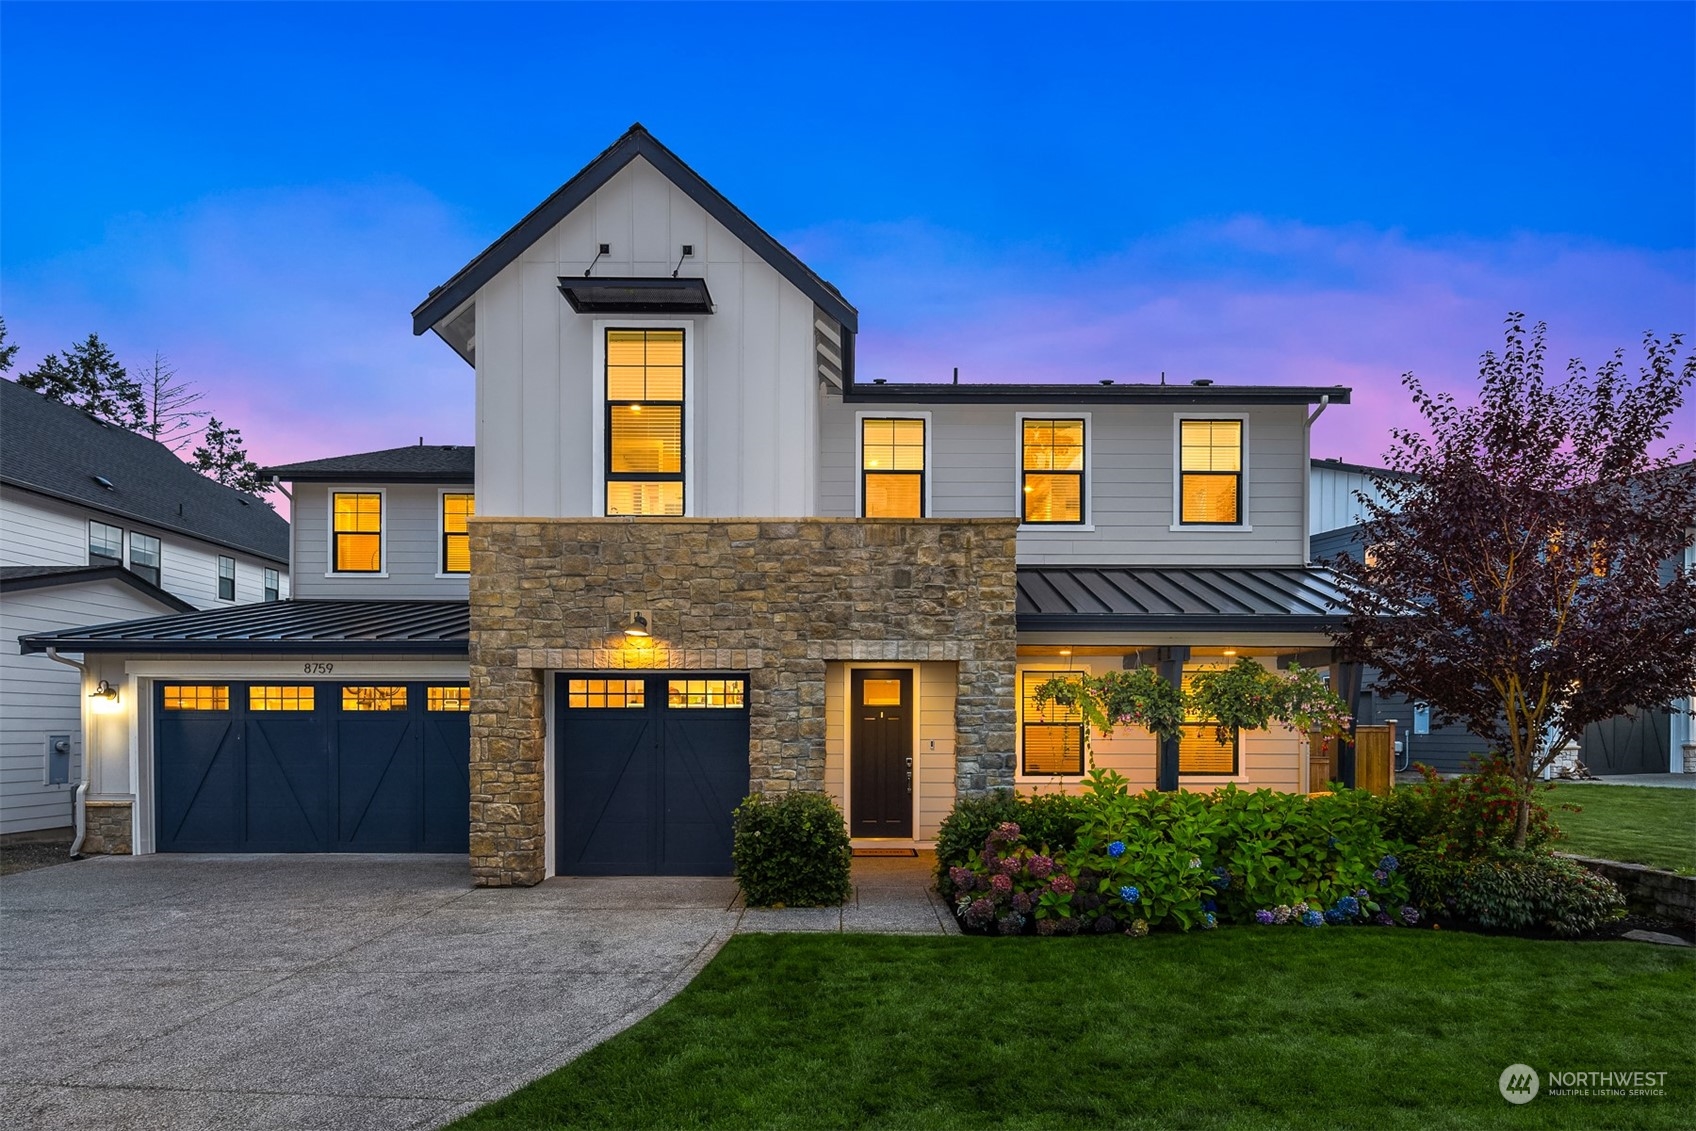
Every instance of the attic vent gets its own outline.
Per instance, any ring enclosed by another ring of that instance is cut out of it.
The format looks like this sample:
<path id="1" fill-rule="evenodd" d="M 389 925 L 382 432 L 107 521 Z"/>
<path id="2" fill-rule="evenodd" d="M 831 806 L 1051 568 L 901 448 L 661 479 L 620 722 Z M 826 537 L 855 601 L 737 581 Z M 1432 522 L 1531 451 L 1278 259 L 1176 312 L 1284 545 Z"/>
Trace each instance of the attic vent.
<path id="1" fill-rule="evenodd" d="M 107 491 L 111 491 L 115 490 L 114 484 L 108 479 L 99 475 L 92 475 L 91 478 L 99 485 Z"/>

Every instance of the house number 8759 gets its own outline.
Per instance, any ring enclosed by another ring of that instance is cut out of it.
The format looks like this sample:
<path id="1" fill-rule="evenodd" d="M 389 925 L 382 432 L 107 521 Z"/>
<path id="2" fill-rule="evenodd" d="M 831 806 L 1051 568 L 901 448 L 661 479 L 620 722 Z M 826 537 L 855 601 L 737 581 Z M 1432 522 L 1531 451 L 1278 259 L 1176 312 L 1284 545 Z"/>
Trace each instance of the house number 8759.
<path id="1" fill-rule="evenodd" d="M 333 671 L 334 663 L 326 662 L 308 662 L 304 664 L 304 674 L 309 675 L 330 675 Z"/>

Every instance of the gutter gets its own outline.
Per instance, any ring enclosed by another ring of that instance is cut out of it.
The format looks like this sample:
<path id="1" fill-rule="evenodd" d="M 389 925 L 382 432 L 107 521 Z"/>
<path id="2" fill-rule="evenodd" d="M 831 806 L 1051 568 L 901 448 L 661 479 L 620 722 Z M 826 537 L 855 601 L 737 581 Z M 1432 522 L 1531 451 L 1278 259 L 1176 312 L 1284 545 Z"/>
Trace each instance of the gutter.
<path id="1" fill-rule="evenodd" d="M 88 728 L 84 724 L 81 728 L 84 745 L 81 778 L 75 790 L 73 806 L 75 833 L 69 852 L 70 860 L 81 859 L 80 850 L 86 837 L 86 802 L 89 783 L 88 774 Z M 74 668 L 86 676 L 87 668 L 85 663 L 62 657 L 54 646 L 45 648 L 45 654 L 48 659 Z M 79 681 L 78 697 L 82 699 L 81 685 Z"/>

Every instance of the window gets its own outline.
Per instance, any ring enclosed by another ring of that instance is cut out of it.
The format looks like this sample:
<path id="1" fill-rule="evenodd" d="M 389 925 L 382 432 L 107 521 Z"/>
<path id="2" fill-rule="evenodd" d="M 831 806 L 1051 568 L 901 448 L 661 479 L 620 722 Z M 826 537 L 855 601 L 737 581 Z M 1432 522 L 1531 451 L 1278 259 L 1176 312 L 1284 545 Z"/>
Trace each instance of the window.
<path id="1" fill-rule="evenodd" d="M 278 570 L 268 568 L 263 570 L 263 602 L 277 602 L 280 598 L 280 575 Z"/>
<path id="2" fill-rule="evenodd" d="M 901 418 L 889 419 L 863 418 L 861 424 L 862 518 L 919 518 L 924 516 L 925 431 L 927 422 L 922 418 Z"/>
<path id="3" fill-rule="evenodd" d="M 474 515 L 474 496 L 469 493 L 443 493 L 441 497 L 442 518 L 441 573 L 468 573 L 470 564 L 468 527 L 467 520 Z"/>
<path id="4" fill-rule="evenodd" d="M 640 679 L 572 679 L 568 681 L 568 706 L 575 708 L 641 708 L 645 707 L 645 681 Z"/>
<path id="5" fill-rule="evenodd" d="M 407 709 L 407 688 L 403 685 L 390 686 L 343 686 L 341 698 L 341 708 L 344 712 L 363 711 L 403 711 Z"/>
<path id="6" fill-rule="evenodd" d="M 745 707 L 745 681 L 740 679 L 676 679 L 668 681 L 668 708 L 715 708 L 738 709 Z"/>
<path id="7" fill-rule="evenodd" d="M 222 600 L 235 600 L 235 561 L 233 557 L 219 556 L 217 560 L 218 578 L 218 598 Z"/>
<path id="8" fill-rule="evenodd" d="M 382 493 L 359 493 L 335 492 L 332 496 L 333 525 L 332 570 L 339 573 L 380 573 L 382 569 Z"/>
<path id="9" fill-rule="evenodd" d="M 1078 524 L 1083 522 L 1084 444 L 1085 421 L 1081 419 L 1023 419 L 1021 430 L 1021 520 L 1027 524 Z"/>
<path id="10" fill-rule="evenodd" d="M 265 686 L 255 685 L 249 687 L 249 710 L 254 711 L 313 711 L 315 704 L 315 689 L 312 685 L 296 686 Z"/>
<path id="11" fill-rule="evenodd" d="M 469 684 L 455 686 L 432 686 L 427 689 L 427 710 L 431 712 L 468 712 L 471 706 Z"/>
<path id="12" fill-rule="evenodd" d="M 1025 775 L 1082 774 L 1084 770 L 1084 722 L 1081 707 L 1064 707 L 1052 701 L 1040 706 L 1036 700 L 1036 690 L 1050 679 L 1068 675 L 1061 671 L 1025 671 L 1020 674 L 1022 715 L 1021 736 L 1021 773 Z"/>
<path id="13" fill-rule="evenodd" d="M 160 585 L 161 573 L 161 544 L 158 538 L 132 532 L 130 536 L 130 568 L 132 572 L 156 585 Z"/>
<path id="14" fill-rule="evenodd" d="M 88 552 L 90 566 L 121 565 L 123 558 L 123 529 L 96 521 L 90 521 Z"/>
<path id="15" fill-rule="evenodd" d="M 211 710 L 224 711 L 229 709 L 229 687 L 225 685 L 165 685 L 163 689 L 163 707 L 167 710 Z"/>
<path id="16" fill-rule="evenodd" d="M 1226 742 L 1219 741 L 1215 721 L 1204 718 L 1193 712 L 1187 712 L 1179 742 L 1179 774 L 1234 776 L 1238 771 L 1239 737 L 1235 731 L 1231 731 Z M 1185 669 L 1182 678 L 1182 688 L 1187 694 L 1191 689 L 1194 676 L 1202 669 Z"/>
<path id="17" fill-rule="evenodd" d="M 1242 440 L 1243 422 L 1239 420 L 1185 420 L 1180 421 L 1179 523 L 1199 525 L 1239 525 L 1243 523 L 1241 501 L 1242 475 Z"/>
<path id="18" fill-rule="evenodd" d="M 680 516 L 684 513 L 683 434 L 684 398 L 684 330 L 662 330 L 610 329 L 606 330 L 606 516 Z"/>

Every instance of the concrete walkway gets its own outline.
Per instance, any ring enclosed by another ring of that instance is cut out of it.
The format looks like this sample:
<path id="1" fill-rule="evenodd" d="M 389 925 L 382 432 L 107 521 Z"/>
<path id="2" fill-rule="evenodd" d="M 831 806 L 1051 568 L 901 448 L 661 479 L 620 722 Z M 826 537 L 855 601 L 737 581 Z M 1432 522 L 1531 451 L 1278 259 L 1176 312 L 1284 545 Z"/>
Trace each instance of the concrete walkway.
<path id="1" fill-rule="evenodd" d="M 735 931 L 812 930 L 947 933 L 953 921 L 928 889 L 931 858 L 856 860 L 856 899 L 841 909 L 745 910 L 730 878 L 565 878 L 518 890 L 472 889 L 465 858 L 404 856 L 196 856 L 95 858 L 0 878 L 0 1128 L 104 1129 L 435 1127 L 543 1075 L 632 1024 L 682 989 Z"/>

